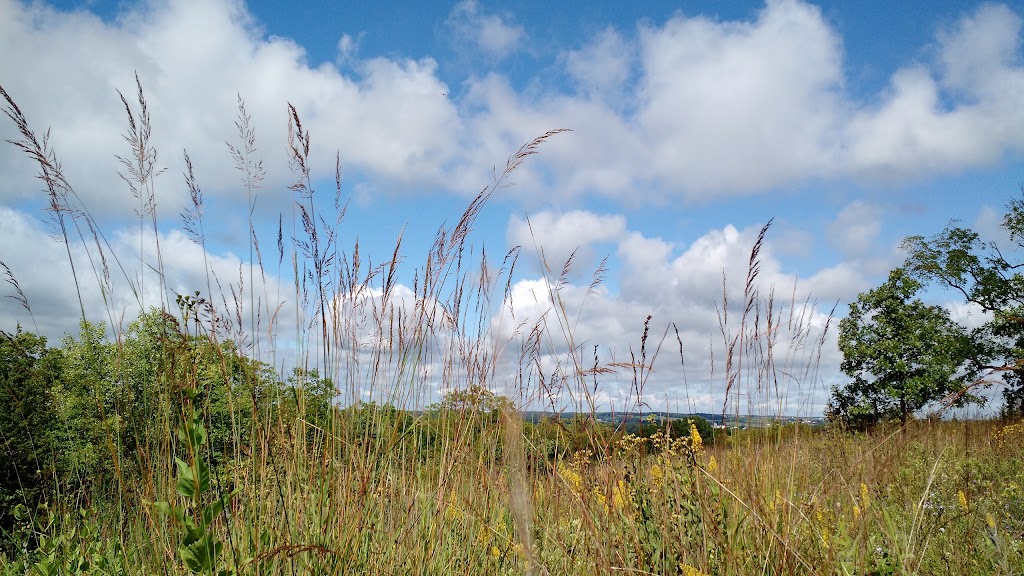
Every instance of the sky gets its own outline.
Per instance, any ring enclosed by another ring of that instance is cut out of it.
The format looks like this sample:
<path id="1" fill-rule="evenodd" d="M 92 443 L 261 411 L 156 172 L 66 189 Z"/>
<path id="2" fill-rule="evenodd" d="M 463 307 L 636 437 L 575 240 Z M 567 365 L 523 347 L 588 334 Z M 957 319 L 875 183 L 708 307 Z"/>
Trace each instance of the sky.
<path id="1" fill-rule="evenodd" d="M 92 320 L 124 326 L 144 307 L 159 304 L 156 239 L 167 285 L 166 298 L 195 292 L 250 317 L 242 292 L 265 295 L 263 323 L 277 310 L 281 326 L 309 321 L 296 306 L 290 263 L 276 264 L 278 226 L 290 241 L 297 198 L 287 156 L 289 103 L 310 135 L 309 174 L 320 207 L 333 217 L 336 159 L 341 159 L 341 201 L 350 201 L 336 239 L 342 255 L 385 264 L 401 234 L 398 301 L 412 303 L 414 283 L 439 226 L 456 224 L 465 208 L 522 145 L 551 130 L 568 129 L 551 137 L 496 189 L 469 237 L 475 259 L 485 249 L 493 274 L 501 272 L 501 256 L 520 245 L 517 267 L 486 304 L 486 331 L 473 340 L 498 355 L 494 388 L 509 394 L 531 326 L 544 325 L 549 336 L 536 364 L 549 381 L 576 360 L 621 365 L 601 377 L 592 396 L 601 409 L 649 408 L 821 415 L 831 386 L 849 381 L 840 371 L 836 324 L 857 295 L 878 285 L 903 261 L 902 238 L 939 233 L 952 219 L 1005 243 L 999 224 L 1005 205 L 1019 193 L 1024 174 L 1024 67 L 1021 4 L 967 2 L 607 2 L 295 3 L 194 0 L 28 2 L 0 0 L 0 83 L 40 135 L 46 131 L 66 177 L 106 240 L 112 279 L 106 303 L 92 272 L 90 235 L 67 248 L 56 239 L 45 192 L 29 157 L 10 144 L 0 148 L 0 256 L 33 311 L 14 298 L 0 299 L 0 330 L 22 325 L 58 341 L 64 332 L 75 334 L 82 305 Z M 724 353 L 739 324 L 751 247 L 768 221 L 756 286 L 783 325 L 771 347 L 778 377 L 768 384 L 755 359 L 727 367 Z M 137 115 L 136 75 L 151 114 L 157 232 L 138 219 L 139 201 L 119 174 L 128 121 L 120 90 Z M 236 126 L 243 101 L 265 175 L 253 201 L 227 145 L 243 146 Z M 189 209 L 185 152 L 204 195 L 204 244 L 194 242 L 179 215 Z M 641 391 L 628 364 L 639 356 L 648 315 L 651 346 L 663 344 Z M 949 294 L 932 289 L 924 296 L 969 326 L 985 319 Z M 275 364 L 283 368 L 300 353 L 294 338 L 275 338 Z M 250 277 L 250 221 L 267 267 Z M 550 303 L 551 289 L 557 287 L 572 338 L 566 336 Z M 457 386 L 427 361 L 436 394 Z M 18 141 L 16 126 L 4 118 L 0 138 Z M 84 280 L 76 291 L 68 263 L 69 251 Z M 134 278 L 141 295 L 133 296 L 124 278 Z M 572 394 L 553 391 L 563 406 Z M 2 295 L 18 295 L 10 282 Z"/>

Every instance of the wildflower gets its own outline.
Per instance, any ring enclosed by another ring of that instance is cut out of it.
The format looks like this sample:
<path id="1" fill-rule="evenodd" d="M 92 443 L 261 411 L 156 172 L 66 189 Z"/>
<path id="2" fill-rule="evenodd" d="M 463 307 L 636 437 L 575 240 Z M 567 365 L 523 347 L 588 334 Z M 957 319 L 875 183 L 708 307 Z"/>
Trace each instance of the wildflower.
<path id="1" fill-rule="evenodd" d="M 855 504 L 853 507 L 853 517 L 855 521 L 858 520 L 861 514 L 861 511 L 859 506 Z"/>
<path id="2" fill-rule="evenodd" d="M 995 518 L 991 512 L 986 512 L 986 522 L 989 528 L 995 531 L 996 525 Z"/>
<path id="3" fill-rule="evenodd" d="M 623 509 L 630 494 L 629 489 L 625 482 L 622 480 L 618 480 L 617 484 L 613 487 L 612 494 L 612 501 L 614 506 L 618 509 Z"/>
<path id="4" fill-rule="evenodd" d="M 477 536 L 476 541 L 478 545 L 486 546 L 490 541 L 491 537 L 489 532 L 486 526 L 481 526 L 478 532 Z"/>
<path id="5" fill-rule="evenodd" d="M 607 500 L 604 493 L 596 486 L 592 490 L 592 495 L 598 504 L 602 506 L 606 512 L 608 511 Z"/>
<path id="6" fill-rule="evenodd" d="M 534 485 L 533 497 L 534 501 L 540 501 L 544 500 L 546 493 L 543 483 L 538 483 Z"/>
<path id="7" fill-rule="evenodd" d="M 860 487 L 861 505 L 864 510 L 868 509 L 870 502 L 870 496 L 868 488 L 865 483 L 861 483 Z"/>
<path id="8" fill-rule="evenodd" d="M 570 464 L 570 466 L 574 471 L 578 472 L 585 468 L 592 458 L 593 454 L 590 450 L 584 449 L 576 452 L 572 457 Z"/>
<path id="9" fill-rule="evenodd" d="M 496 546 L 492 546 L 491 549 L 491 554 L 494 559 L 500 558 L 501 554 L 501 553 L 500 549 Z"/>
<path id="10" fill-rule="evenodd" d="M 454 501 L 449 501 L 448 505 L 445 511 L 445 517 L 448 522 L 452 522 L 458 520 L 462 518 L 462 514 L 460 510 L 455 505 Z"/>
<path id="11" fill-rule="evenodd" d="M 581 476 L 578 471 L 567 465 L 559 461 L 558 468 L 558 472 L 560 475 L 574 492 L 581 492 L 583 481 Z"/>
<path id="12" fill-rule="evenodd" d="M 661 468 L 658 464 L 653 464 L 650 469 L 650 473 L 653 480 L 658 484 L 662 484 L 664 480 L 664 474 Z"/>
<path id="13" fill-rule="evenodd" d="M 639 437 L 635 434 L 630 433 L 622 436 L 618 442 L 619 449 L 624 453 L 628 454 L 637 451 L 640 446 L 641 446 L 648 441 L 644 438 Z"/>
<path id="14" fill-rule="evenodd" d="M 707 574 L 692 566 L 688 564 L 680 564 L 679 566 L 680 572 L 682 576 L 708 576 Z"/>
<path id="15" fill-rule="evenodd" d="M 697 429 L 695 424 L 691 422 L 690 425 L 690 430 L 691 446 L 692 450 L 695 455 L 702 453 L 703 449 L 703 441 Z"/>
<path id="16" fill-rule="evenodd" d="M 708 473 L 713 474 L 717 473 L 718 469 L 718 464 L 713 454 L 710 458 L 706 469 Z"/>
<path id="17" fill-rule="evenodd" d="M 968 503 L 967 498 L 965 493 L 962 489 L 957 491 L 957 495 L 958 503 L 962 511 L 967 512 L 968 510 Z"/>

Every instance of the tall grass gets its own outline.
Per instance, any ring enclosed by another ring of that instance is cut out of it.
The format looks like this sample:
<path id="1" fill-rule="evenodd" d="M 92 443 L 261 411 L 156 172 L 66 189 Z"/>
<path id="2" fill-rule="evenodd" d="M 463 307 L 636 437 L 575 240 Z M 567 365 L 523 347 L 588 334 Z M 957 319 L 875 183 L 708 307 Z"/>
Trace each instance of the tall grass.
<path id="1" fill-rule="evenodd" d="M 105 430 L 102 454 L 115 472 L 100 483 L 83 478 L 74 492 L 57 493 L 32 523 L 36 546 L 0 560 L 2 573 L 175 574 L 448 574 L 841 574 L 1020 573 L 1024 511 L 1019 429 L 986 423 L 920 423 L 898 432 L 856 436 L 798 426 L 778 426 L 707 438 L 691 425 L 689 434 L 671 436 L 668 425 L 648 439 L 596 421 L 595 385 L 613 373 L 630 378 L 635 400 L 628 413 L 650 412 L 645 389 L 665 346 L 675 336 L 684 373 L 686 360 L 678 328 L 652 329 L 650 316 L 630 358 L 604 362 L 586 357 L 573 332 L 582 310 L 571 310 L 562 294 L 574 262 L 545 263 L 549 313 L 515 327 L 512 341 L 496 341 L 489 322 L 498 304 L 509 300 L 519 257 L 518 248 L 504 254 L 497 266 L 471 242 L 472 232 L 492 195 L 507 186 L 516 169 L 563 130 L 548 132 L 519 148 L 452 226 L 443 226 L 411 275 L 411 291 L 400 284 L 405 247 L 400 236 L 384 261 L 374 263 L 355 242 L 348 250 L 340 245 L 347 206 L 342 196 L 341 159 L 336 157 L 334 194 L 324 198 L 313 177 L 310 133 L 295 107 L 288 106 L 292 212 L 279 217 L 276 246 L 260 246 L 254 214 L 265 176 L 251 119 L 239 98 L 238 139 L 228 150 L 246 189 L 249 264 L 227 287 L 206 261 L 206 286 L 190 296 L 170 293 L 159 246 L 156 151 L 150 145 L 153 128 L 140 82 L 133 102 L 121 95 L 128 122 L 122 177 L 138 204 L 139 256 L 118 255 L 64 173 L 46 134 L 39 139 L 11 96 L 0 90 L 20 138 L 13 143 L 35 163 L 49 199 L 50 216 L 66 248 L 84 320 L 106 319 L 117 353 L 100 361 L 118 368 L 136 358 L 134 332 L 121 325 L 112 292 L 124 283 L 142 311 L 155 302 L 162 320 L 154 325 L 161 346 L 148 354 L 151 397 L 126 396 Z M 766 224 L 752 248 L 740 307 L 731 307 L 724 277 L 720 312 L 722 411 L 740 417 L 756 406 L 778 416 L 802 387 L 813 386 L 829 326 L 812 323 L 812 301 L 780 301 L 758 281 Z M 202 188 L 186 152 L 184 180 L 190 200 L 181 225 L 206 255 L 206 213 Z M 292 370 L 290 387 L 265 387 L 266 376 L 249 358 Z M 104 310 L 87 309 L 80 282 L 90 277 L 104 296 Z M 547 406 L 557 416 L 536 425 L 523 420 L 520 410 Z M 75 244 L 89 247 L 85 263 L 72 258 Z M 26 309 L 31 310 L 10 269 L 6 271 Z M 222 411 L 212 402 L 214 388 L 224 390 Z M 589 287 L 596 290 L 605 272 L 602 263 Z M 280 294 L 268 279 L 290 279 Z"/>

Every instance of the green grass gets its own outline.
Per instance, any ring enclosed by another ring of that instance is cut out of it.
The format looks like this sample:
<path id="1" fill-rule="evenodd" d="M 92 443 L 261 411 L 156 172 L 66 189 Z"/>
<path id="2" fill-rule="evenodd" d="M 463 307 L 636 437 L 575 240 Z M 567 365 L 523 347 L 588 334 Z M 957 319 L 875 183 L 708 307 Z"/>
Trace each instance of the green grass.
<path id="1" fill-rule="evenodd" d="M 452 227 L 443 227 L 416 273 L 415 305 L 392 300 L 402 241 L 384 265 L 371 267 L 357 249 L 341 250 L 337 230 L 345 212 L 337 181 L 334 202 L 318 200 L 310 175 L 308 134 L 291 108 L 289 155 L 295 174 L 296 238 L 273 254 L 249 239 L 255 266 L 248 278 L 265 274 L 263 260 L 290 263 L 294 292 L 280 299 L 301 319 L 296 326 L 276 326 L 279 308 L 272 295 L 240 290 L 249 300 L 245 317 L 212 302 L 212 289 L 171 303 L 159 260 L 143 264 L 156 272 L 165 300 L 135 324 L 122 329 L 114 309 L 82 310 L 83 320 L 106 319 L 114 337 L 106 341 L 95 323 L 40 358 L 38 376 L 50 384 L 43 407 L 54 416 L 32 443 L 38 496 L 6 500 L 0 574 L 753 574 L 1024 574 L 1024 426 L 995 422 L 922 422 L 860 434 L 786 426 L 739 432 L 711 440 L 698 435 L 638 437 L 593 420 L 592 382 L 611 372 L 630 373 L 641 392 L 661 347 L 644 335 L 632 363 L 592 367 L 573 340 L 573 324 L 557 290 L 552 290 L 553 318 L 521 329 L 515 343 L 492 343 L 486 329 L 494 298 L 512 282 L 517 252 L 494 266 L 468 243 L 473 224 L 489 198 L 556 130 L 522 147 Z M 756 290 L 758 242 L 753 248 L 740 326 L 722 325 L 728 355 L 722 395 L 770 390 L 777 370 L 812 385 L 817 372 L 813 360 L 825 337 L 806 328 L 790 331 L 792 342 L 777 342 L 779 318 L 803 317 L 797 302 L 786 309 Z M 75 263 L 75 284 L 92 274 L 103 288 L 133 257 L 114 254 L 63 174 L 48 142 L 37 139 L 11 97 L 2 92 L 22 139 L 15 144 L 38 165 L 63 242 L 96 246 L 93 261 Z M 140 207 L 140 230 L 157 230 L 149 117 L 140 87 L 136 104 L 124 103 L 130 118 L 125 176 Z M 231 152 L 253 199 L 263 180 L 250 121 L 240 103 L 238 144 Z M 273 353 L 242 353 L 238 344 L 271 333 L 262 350 L 297 340 L 302 364 L 290 377 L 272 371 Z M 545 405 L 558 396 L 571 398 L 576 417 L 527 424 L 517 410 Z M 509 399 L 493 395 L 499 357 L 506 349 L 522 350 Z M 193 203 L 184 224 L 197 244 L 204 245 L 202 190 L 189 166 L 186 178 Z M 554 372 L 542 372 L 538 357 L 567 348 Z M 366 389 L 388 404 L 340 405 Z M 438 400 L 428 363 L 453 392 Z M 570 261 L 550 279 L 552 287 L 564 284 Z M 10 275 L 26 310 L 32 309 Z"/>

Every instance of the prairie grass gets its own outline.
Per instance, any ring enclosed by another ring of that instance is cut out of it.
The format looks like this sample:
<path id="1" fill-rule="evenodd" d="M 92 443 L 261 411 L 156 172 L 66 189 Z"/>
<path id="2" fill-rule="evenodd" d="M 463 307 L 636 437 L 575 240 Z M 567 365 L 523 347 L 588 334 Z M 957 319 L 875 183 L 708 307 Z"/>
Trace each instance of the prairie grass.
<path id="1" fill-rule="evenodd" d="M 560 295 L 573 261 L 547 269 L 551 314 L 516 329 L 517 341 L 496 343 L 489 332 L 491 313 L 514 281 L 519 252 L 513 249 L 496 266 L 469 242 L 473 227 L 490 198 L 558 129 L 519 148 L 452 226 L 442 226 L 413 276 L 411 297 L 397 281 L 404 252 L 401 237 L 383 263 L 374 264 L 356 245 L 340 247 L 345 211 L 338 158 L 332 197 L 320 198 L 310 163 L 310 134 L 289 105 L 289 159 L 294 213 L 281 216 L 276 245 L 262 247 L 252 221 L 247 249 L 252 265 L 226 288 L 206 263 L 206 285 L 192 296 L 170 293 L 159 253 L 156 154 L 146 101 L 140 83 L 133 102 L 121 95 L 129 124 L 122 176 L 138 205 L 139 255 L 117 254 L 63 172 L 47 137 L 38 138 L 10 95 L 0 90 L 20 139 L 12 143 L 38 166 L 56 231 L 67 250 L 75 285 L 94 280 L 107 302 L 104 310 L 88 309 L 80 294 L 83 334 L 65 343 L 62 359 L 79 371 L 52 392 L 58 415 L 94 412 L 91 438 L 59 437 L 80 459 L 40 464 L 53 478 L 38 507 L 22 507 L 0 555 L 1 574 L 876 574 L 1021 574 L 1024 563 L 1024 466 L 1019 423 L 923 421 L 861 434 L 791 425 L 702 437 L 696 426 L 674 437 L 668 424 L 648 438 L 596 420 L 592 383 L 612 372 L 629 374 L 639 402 L 671 328 L 658 340 L 647 317 L 641 342 L 627 363 L 590 364 L 573 338 L 574 315 Z M 790 390 L 780 380 L 813 386 L 826 331 L 807 322 L 809 302 L 780 303 L 758 290 L 759 257 L 767 225 L 751 252 L 738 322 L 723 287 L 720 338 L 727 353 L 722 380 L 723 410 L 740 414 L 739 394 L 766 398 L 781 406 Z M 265 177 L 251 120 L 239 99 L 238 142 L 228 149 L 243 179 L 250 218 Z M 203 191 L 186 153 L 185 181 L 191 202 L 182 222 L 194 243 L 206 247 Z M 126 286 L 148 321 L 122 328 L 112 294 Z M 575 416 L 528 423 L 519 411 L 539 405 L 566 408 Z M 288 294 L 272 293 L 266 278 L 290 275 Z M 159 284 L 157 308 L 147 313 L 147 282 Z M 85 263 L 71 258 L 75 243 L 93 247 Z M 291 375 L 279 371 L 288 346 L 295 349 Z M 30 302 L 5 264 L 6 273 L 29 314 Z M 105 320 L 112 335 L 108 342 L 95 321 Z M 594 275 L 591 289 L 601 282 L 603 266 Z M 557 358 L 553 371 L 540 357 Z M 69 432 L 79 423 L 58 421 Z"/>

